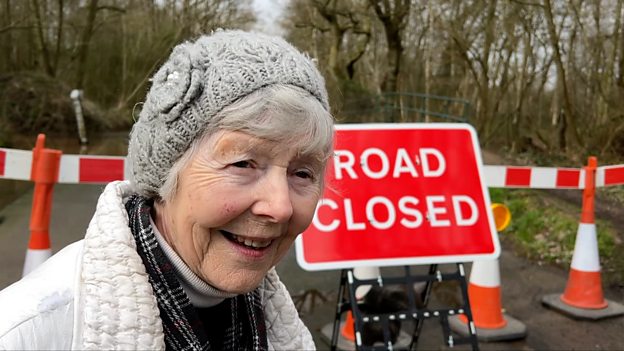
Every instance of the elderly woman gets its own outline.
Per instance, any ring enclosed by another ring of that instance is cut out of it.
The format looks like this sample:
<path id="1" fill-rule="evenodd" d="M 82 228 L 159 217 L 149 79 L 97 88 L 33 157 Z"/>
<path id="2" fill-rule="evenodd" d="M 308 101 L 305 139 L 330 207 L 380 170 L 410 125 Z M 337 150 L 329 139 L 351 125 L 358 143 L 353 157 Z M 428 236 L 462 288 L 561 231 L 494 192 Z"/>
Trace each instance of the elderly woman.
<path id="1" fill-rule="evenodd" d="M 139 118 L 130 135 L 128 160 L 133 178 L 128 182 L 113 182 L 104 189 L 84 239 L 63 249 L 34 272 L 0 293 L 0 349 L 130 349 L 216 350 L 314 349 L 311 335 L 299 318 L 288 293 L 273 268 L 287 251 L 296 237 L 309 226 L 322 190 L 325 164 L 332 151 L 333 127 L 324 80 L 310 59 L 279 38 L 237 31 L 222 31 L 179 45 L 155 75 Z"/>

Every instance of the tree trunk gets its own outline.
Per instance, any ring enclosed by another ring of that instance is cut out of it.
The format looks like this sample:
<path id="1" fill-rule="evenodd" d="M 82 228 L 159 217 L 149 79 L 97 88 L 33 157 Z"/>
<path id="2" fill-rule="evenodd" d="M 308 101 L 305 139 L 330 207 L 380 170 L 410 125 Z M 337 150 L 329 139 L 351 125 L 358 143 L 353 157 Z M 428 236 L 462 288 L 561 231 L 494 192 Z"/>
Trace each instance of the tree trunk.
<path id="1" fill-rule="evenodd" d="M 359 46 L 356 51 L 358 53 L 346 64 L 346 69 L 349 81 L 354 79 L 355 73 L 355 65 L 363 56 L 366 52 L 367 45 L 370 40 L 370 32 L 365 33 L 365 40 L 359 44 Z M 359 34 L 364 34 L 363 32 Z"/>
<path id="2" fill-rule="evenodd" d="M 427 2 L 427 32 L 425 36 L 425 71 L 425 95 L 432 95 L 431 89 L 432 83 L 432 71 L 433 63 L 432 65 L 433 55 L 433 25 L 434 19 L 432 1 Z M 430 122 L 430 117 L 429 113 L 431 110 L 430 98 L 426 98 L 425 103 L 425 107 L 426 113 L 425 118 L 425 122 Z"/>
<path id="3" fill-rule="evenodd" d="M 343 39 L 344 31 L 340 30 L 336 22 L 330 22 L 331 41 L 328 60 L 328 64 L 331 72 L 335 79 L 339 81 L 344 78 L 344 75 L 339 64 L 338 56 L 341 51 L 341 48 Z"/>
<path id="4" fill-rule="evenodd" d="M 46 39 L 44 33 L 44 25 L 42 19 L 40 8 L 38 0 L 32 0 L 31 3 L 33 12 L 35 16 L 35 23 L 37 34 L 38 42 L 40 47 L 41 53 L 41 58 L 43 62 L 43 66 L 45 71 L 48 75 L 53 77 L 55 74 L 50 58 L 50 55 Z"/>
<path id="5" fill-rule="evenodd" d="M 524 41 L 524 49 L 522 57 L 521 55 L 520 72 L 520 77 L 517 86 L 516 99 L 511 131 L 509 138 L 511 141 L 512 151 L 516 151 L 516 147 L 520 142 L 520 135 L 524 126 L 524 102 L 528 77 L 528 68 L 529 56 L 532 55 L 531 40 L 531 33 L 527 31 Z"/>
<path id="6" fill-rule="evenodd" d="M 11 30 L 9 30 L 4 34 L 5 38 L 4 44 L 5 62 L 5 70 L 10 71 L 13 66 L 14 58 L 14 50 Z M 7 27 L 11 25 L 12 23 L 11 0 L 5 0 L 5 22 Z"/>
<path id="7" fill-rule="evenodd" d="M 353 66 L 357 60 L 362 56 L 360 52 L 354 61 L 350 61 L 346 59 L 341 60 L 341 55 L 345 55 L 343 48 L 343 41 L 348 30 L 354 28 L 356 24 L 353 20 L 353 9 L 346 10 L 338 8 L 339 1 L 330 0 L 322 2 L 316 1 L 312 3 L 321 16 L 329 25 L 330 40 L 329 44 L 328 63 L 329 71 L 337 82 L 341 84 L 346 80 L 353 78 Z M 339 21 L 340 18 L 345 19 L 349 18 L 351 21 Z"/>
<path id="8" fill-rule="evenodd" d="M 567 129 L 570 128 L 577 143 L 582 146 L 582 141 L 576 126 L 576 118 L 574 114 L 574 110 L 568 88 L 567 84 L 566 73 L 559 45 L 559 38 L 556 29 L 553 16 L 552 8 L 550 0 L 544 0 L 544 9 L 548 31 L 554 55 L 558 78 L 561 83 L 563 103 L 563 110 L 564 118 L 560 122 L 561 127 L 559 134 L 562 139 L 560 141 L 560 148 L 565 151 L 569 145 L 567 143 Z"/>
<path id="9" fill-rule="evenodd" d="M 399 74 L 401 70 L 401 59 L 403 51 L 401 32 L 408 17 L 411 0 L 369 0 L 375 11 L 379 20 L 383 23 L 388 48 L 386 57 L 387 59 L 387 68 L 382 80 L 381 88 L 383 92 L 394 93 L 399 92 Z M 401 109 L 399 99 L 392 98 L 390 102 L 394 109 Z M 390 117 L 391 122 L 396 121 L 397 114 L 393 112 Z M 402 117 L 402 112 L 397 115 Z"/>
<path id="10" fill-rule="evenodd" d="M 78 58 L 77 62 L 75 88 L 80 90 L 83 88 L 86 70 L 86 65 L 88 56 L 89 46 L 92 35 L 97 12 L 98 10 L 98 0 L 89 0 L 88 7 L 87 21 L 82 33 L 80 43 L 78 49 Z"/>
<path id="11" fill-rule="evenodd" d="M 484 43 L 480 60 L 478 60 L 481 66 L 481 73 L 480 78 L 481 82 L 480 99 L 480 108 L 477 115 L 477 130 L 480 132 L 486 132 L 489 128 L 488 124 L 489 124 L 491 120 L 490 83 L 490 55 L 495 36 L 496 13 L 497 1 L 490 1 L 487 10 L 487 16 L 485 24 Z"/>
<path id="12" fill-rule="evenodd" d="M 398 78 L 400 70 L 401 57 L 404 49 L 401 40 L 401 31 L 409 13 L 409 9 L 411 4 L 411 0 L 369 0 L 375 11 L 379 20 L 383 23 L 388 48 L 387 55 L 388 67 L 382 83 L 382 90 L 386 92 L 396 92 L 399 90 L 398 85 Z"/>
<path id="13" fill-rule="evenodd" d="M 387 57 L 388 63 L 388 73 L 382 85 L 382 90 L 388 92 L 399 92 L 398 83 L 398 78 L 400 70 L 400 60 L 403 52 L 403 48 L 400 35 L 398 31 L 394 31 L 386 30 L 386 36 L 388 47 Z"/>
<path id="14" fill-rule="evenodd" d="M 615 84 L 616 79 L 615 74 L 615 70 L 617 55 L 619 50 L 621 33 L 621 15 L 623 3 L 623 0 L 618 0 L 616 4 L 615 18 L 615 22 L 612 34 L 612 38 L 613 46 L 609 55 L 608 56 L 606 64 L 606 69 L 604 75 L 604 80 L 605 90 L 608 92 L 607 99 L 609 99 L 617 93 L 617 88 Z M 602 126 L 603 125 L 607 124 L 611 114 L 611 105 L 607 104 L 607 107 L 602 121 L 600 121 Z"/>
<path id="15" fill-rule="evenodd" d="M 61 54 L 61 46 L 63 35 L 64 12 L 64 8 L 63 0 L 58 0 L 58 24 L 55 51 L 53 63 L 53 70 L 55 76 L 56 74 Z"/>
<path id="16" fill-rule="evenodd" d="M 619 50 L 618 71 L 618 75 L 616 84 L 622 89 L 624 89 L 624 34 L 619 36 Z M 616 14 L 619 18 L 622 14 Z"/>
<path id="17" fill-rule="evenodd" d="M 120 18 L 121 24 L 120 28 L 121 32 L 121 52 L 120 52 L 122 64 L 121 67 L 121 94 L 118 100 L 118 108 L 122 108 L 121 102 L 124 101 L 127 93 L 127 84 L 128 76 L 127 72 L 128 66 L 127 42 L 126 35 L 126 16 L 122 15 L 121 20 Z"/>
<path id="18" fill-rule="evenodd" d="M 615 23 L 613 31 L 613 43 L 614 43 L 609 60 L 608 65 L 608 75 L 610 78 L 612 83 L 614 79 L 614 71 L 617 54 L 621 46 L 620 39 L 623 35 L 621 30 L 622 22 L 622 15 L 623 1 L 619 0 L 617 2 L 615 14 Z"/>

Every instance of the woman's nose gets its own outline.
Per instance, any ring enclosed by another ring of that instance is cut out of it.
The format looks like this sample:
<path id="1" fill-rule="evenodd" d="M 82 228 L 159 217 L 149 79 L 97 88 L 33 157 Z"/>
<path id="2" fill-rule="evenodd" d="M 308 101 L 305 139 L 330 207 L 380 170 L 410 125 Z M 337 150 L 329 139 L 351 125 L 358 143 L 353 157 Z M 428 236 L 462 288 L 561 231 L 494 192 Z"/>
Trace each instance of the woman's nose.
<path id="1" fill-rule="evenodd" d="M 258 195 L 256 200 L 251 209 L 252 213 L 256 215 L 270 218 L 271 222 L 280 223 L 289 221 L 293 213 L 293 205 L 291 200 L 290 191 L 287 175 L 281 172 L 271 172 L 266 175 L 264 180 L 258 184 Z"/>

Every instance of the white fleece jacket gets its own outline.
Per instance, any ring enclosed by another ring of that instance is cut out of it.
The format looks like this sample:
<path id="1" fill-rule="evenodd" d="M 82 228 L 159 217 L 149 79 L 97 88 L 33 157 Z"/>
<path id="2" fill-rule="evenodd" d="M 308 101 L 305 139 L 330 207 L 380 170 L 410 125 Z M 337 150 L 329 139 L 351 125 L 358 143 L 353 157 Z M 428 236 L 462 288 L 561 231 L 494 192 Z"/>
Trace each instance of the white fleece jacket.
<path id="1" fill-rule="evenodd" d="M 52 257 L 32 273 L 0 292 L 0 349 L 57 349 L 98 350 L 129 349 L 152 350 L 165 348 L 162 326 L 155 297 L 142 261 L 136 252 L 135 243 L 128 226 L 128 219 L 122 200 L 131 195 L 128 182 L 113 182 L 107 186 L 98 201 L 97 208 L 88 228 L 84 239 L 68 246 Z M 299 318 L 289 294 L 273 268 L 260 286 L 265 316 L 269 349 L 278 350 L 309 350 L 315 348 L 309 331 Z"/>

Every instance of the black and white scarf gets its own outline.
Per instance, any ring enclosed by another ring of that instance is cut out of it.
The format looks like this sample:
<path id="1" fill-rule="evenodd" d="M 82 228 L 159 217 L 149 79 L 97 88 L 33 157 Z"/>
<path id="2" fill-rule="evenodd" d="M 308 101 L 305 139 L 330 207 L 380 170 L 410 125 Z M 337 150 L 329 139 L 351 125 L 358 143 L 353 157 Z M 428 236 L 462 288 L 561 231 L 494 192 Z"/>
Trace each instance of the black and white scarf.
<path id="1" fill-rule="evenodd" d="M 180 284 L 175 274 L 174 267 L 165 255 L 158 243 L 150 223 L 151 200 L 135 195 L 126 202 L 126 207 L 129 217 L 129 226 L 137 244 L 137 251 L 145 266 L 157 301 L 163 326 L 165 343 L 168 350 L 267 350 L 267 337 L 260 295 L 257 289 L 249 293 L 228 299 L 222 303 L 230 303 L 229 315 L 220 315 L 214 317 L 223 319 L 222 323 L 227 324 L 220 345 L 215 345 L 211 341 L 198 314 Z"/>

